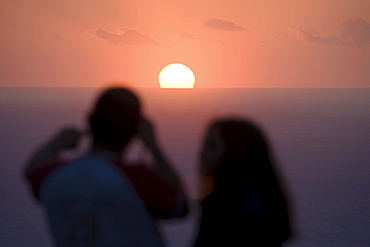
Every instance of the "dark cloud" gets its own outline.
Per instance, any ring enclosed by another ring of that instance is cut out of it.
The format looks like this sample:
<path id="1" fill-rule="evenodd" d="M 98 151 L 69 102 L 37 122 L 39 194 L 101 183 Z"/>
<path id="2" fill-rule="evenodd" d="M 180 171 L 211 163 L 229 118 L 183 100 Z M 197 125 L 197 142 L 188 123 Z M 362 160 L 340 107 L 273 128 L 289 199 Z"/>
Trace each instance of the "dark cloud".
<path id="1" fill-rule="evenodd" d="M 326 37 L 323 37 L 315 34 L 314 31 L 305 29 L 300 27 L 299 31 L 307 41 L 312 42 L 317 44 L 336 45 L 353 46 L 357 46 L 362 47 L 370 44 L 370 23 L 365 20 L 361 18 L 357 18 L 353 19 L 351 18 L 343 23 L 342 26 L 341 35 L 336 36 L 334 35 L 330 35 Z"/>
<path id="2" fill-rule="evenodd" d="M 110 32 L 103 30 L 105 29 L 98 28 L 100 29 L 96 29 L 88 31 L 88 33 L 93 35 L 99 38 L 103 39 L 112 43 L 119 46 L 132 45 L 141 46 L 154 45 L 158 45 L 158 44 L 153 38 L 146 34 L 143 34 L 134 29 L 119 28 L 118 32 Z"/>
<path id="3" fill-rule="evenodd" d="M 230 21 L 226 21 L 221 19 L 213 18 L 212 18 L 205 21 L 204 24 L 206 27 L 216 29 L 230 31 L 248 31 L 247 29 Z"/>
<path id="4" fill-rule="evenodd" d="M 192 39 L 192 40 L 201 38 L 201 35 L 197 34 L 184 31 L 183 31 L 179 33 L 178 34 L 181 39 Z"/>
<path id="5" fill-rule="evenodd" d="M 354 44 L 361 47 L 370 44 L 370 23 L 365 20 L 361 18 L 357 18 L 353 19 L 352 18 L 343 23 L 342 31 L 342 35 L 345 40 Z"/>

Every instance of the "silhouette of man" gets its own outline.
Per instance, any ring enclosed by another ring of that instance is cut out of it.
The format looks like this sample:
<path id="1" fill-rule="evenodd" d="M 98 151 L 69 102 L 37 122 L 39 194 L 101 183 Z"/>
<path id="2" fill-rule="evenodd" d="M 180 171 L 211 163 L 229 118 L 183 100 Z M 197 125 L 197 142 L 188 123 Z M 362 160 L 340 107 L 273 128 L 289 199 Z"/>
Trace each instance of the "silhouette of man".
<path id="1" fill-rule="evenodd" d="M 152 125 L 141 116 L 139 99 L 126 88 L 108 88 L 99 98 L 94 109 L 89 117 L 89 123 L 92 140 L 90 151 L 86 154 L 72 161 L 62 161 L 59 155 L 61 151 L 76 147 L 83 132 L 72 128 L 65 128 L 45 145 L 35 152 L 26 166 L 25 175 L 31 185 L 35 196 L 45 208 L 56 246 L 151 246 L 156 247 L 165 245 L 155 224 L 154 218 L 162 218 L 181 217 L 187 214 L 187 206 L 184 194 L 181 187 L 179 178 L 168 162 L 157 143 Z M 121 157 L 130 141 L 135 135 L 139 136 L 154 156 L 155 164 L 152 168 L 145 165 L 134 165 L 121 162 Z"/>

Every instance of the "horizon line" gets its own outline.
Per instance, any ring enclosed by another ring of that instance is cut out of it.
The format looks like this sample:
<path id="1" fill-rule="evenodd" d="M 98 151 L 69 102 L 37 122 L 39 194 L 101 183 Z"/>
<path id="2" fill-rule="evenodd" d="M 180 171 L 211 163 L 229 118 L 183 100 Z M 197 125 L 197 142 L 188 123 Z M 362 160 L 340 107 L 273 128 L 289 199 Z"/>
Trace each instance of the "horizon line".
<path id="1" fill-rule="evenodd" d="M 158 86 L 138 86 L 138 87 L 127 85 L 122 85 L 122 87 L 132 88 L 137 89 L 153 89 L 174 90 L 186 90 L 207 89 L 370 89 L 370 86 L 366 87 L 367 86 L 359 87 L 305 87 L 224 87 L 220 86 L 210 87 L 205 87 L 183 88 L 162 88 Z M 117 85 L 95 86 L 1 86 L 0 84 L 0 88 L 56 88 L 54 89 L 61 88 L 84 88 L 88 89 L 88 88 L 92 89 L 107 88 L 116 86 L 120 86 L 121 85 Z"/>

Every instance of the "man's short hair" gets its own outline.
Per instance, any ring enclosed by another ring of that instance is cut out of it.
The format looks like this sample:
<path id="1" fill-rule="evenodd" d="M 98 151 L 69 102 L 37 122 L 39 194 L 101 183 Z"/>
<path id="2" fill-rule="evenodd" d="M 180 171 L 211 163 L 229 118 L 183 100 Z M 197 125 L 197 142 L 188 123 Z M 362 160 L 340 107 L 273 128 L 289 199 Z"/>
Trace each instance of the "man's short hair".
<path id="1" fill-rule="evenodd" d="M 126 88 L 114 87 L 106 90 L 101 94 L 97 101 L 95 108 L 91 114 L 89 120 L 91 131 L 95 142 L 116 147 L 120 147 L 126 145 L 132 137 L 137 133 L 140 117 L 140 102 L 137 96 Z"/>

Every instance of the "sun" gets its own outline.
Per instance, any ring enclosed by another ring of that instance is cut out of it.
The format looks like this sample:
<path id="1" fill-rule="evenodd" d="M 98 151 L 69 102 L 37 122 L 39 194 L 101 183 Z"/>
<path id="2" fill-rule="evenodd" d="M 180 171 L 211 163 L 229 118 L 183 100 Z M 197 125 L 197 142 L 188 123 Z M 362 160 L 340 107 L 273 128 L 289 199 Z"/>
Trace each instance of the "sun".
<path id="1" fill-rule="evenodd" d="M 178 63 L 173 63 L 164 67 L 160 72 L 158 78 L 159 83 L 161 88 L 194 88 L 195 82 L 195 76 L 191 69 L 185 65 Z"/>

